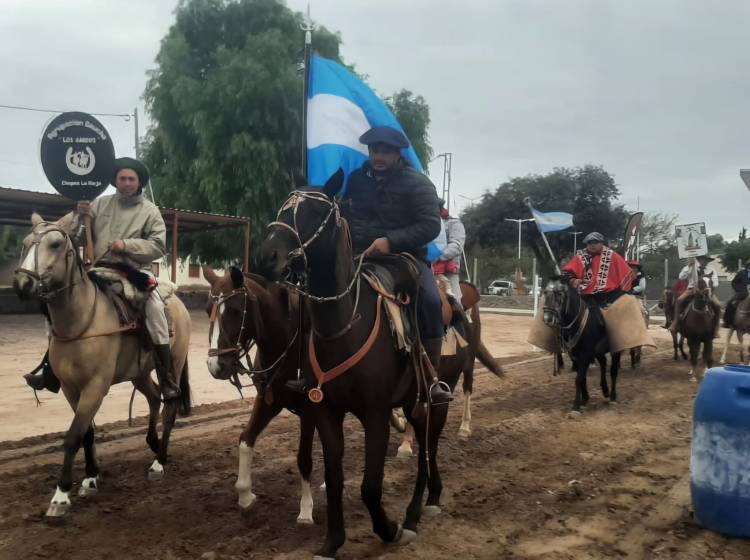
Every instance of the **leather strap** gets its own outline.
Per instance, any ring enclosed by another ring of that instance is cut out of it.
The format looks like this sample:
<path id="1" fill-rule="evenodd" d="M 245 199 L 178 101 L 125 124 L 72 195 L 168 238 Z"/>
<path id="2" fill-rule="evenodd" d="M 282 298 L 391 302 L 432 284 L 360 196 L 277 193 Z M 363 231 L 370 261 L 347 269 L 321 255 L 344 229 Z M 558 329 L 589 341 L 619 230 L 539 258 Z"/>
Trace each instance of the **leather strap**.
<path id="1" fill-rule="evenodd" d="M 376 303 L 376 318 L 371 332 L 368 338 L 362 347 L 345 361 L 332 369 L 325 372 L 321 369 L 316 355 L 314 341 L 314 335 L 311 334 L 309 341 L 309 356 L 312 369 L 318 382 L 318 388 L 349 370 L 360 362 L 368 353 L 377 339 L 381 323 L 381 312 L 383 296 L 379 294 Z"/>

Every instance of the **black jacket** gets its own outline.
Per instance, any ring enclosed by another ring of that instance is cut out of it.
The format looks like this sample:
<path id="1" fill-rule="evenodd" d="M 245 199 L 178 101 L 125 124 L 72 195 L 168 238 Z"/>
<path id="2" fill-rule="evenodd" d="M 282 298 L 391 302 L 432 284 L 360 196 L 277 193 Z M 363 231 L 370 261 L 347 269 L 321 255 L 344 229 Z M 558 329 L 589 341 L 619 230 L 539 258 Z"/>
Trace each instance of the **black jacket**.
<path id="1" fill-rule="evenodd" d="M 350 175 L 342 213 L 349 222 L 355 255 L 364 252 L 376 238 L 387 237 L 392 253 L 407 252 L 425 261 L 427 252 L 425 246 L 440 234 L 441 220 L 439 212 L 439 200 L 434 186 L 427 176 L 404 164 L 385 177 L 376 180 L 368 162 Z"/>
<path id="2" fill-rule="evenodd" d="M 733 279 L 731 283 L 733 289 L 736 293 L 745 294 L 747 293 L 748 285 L 750 285 L 750 273 L 747 269 L 743 269 L 738 272 Z"/>

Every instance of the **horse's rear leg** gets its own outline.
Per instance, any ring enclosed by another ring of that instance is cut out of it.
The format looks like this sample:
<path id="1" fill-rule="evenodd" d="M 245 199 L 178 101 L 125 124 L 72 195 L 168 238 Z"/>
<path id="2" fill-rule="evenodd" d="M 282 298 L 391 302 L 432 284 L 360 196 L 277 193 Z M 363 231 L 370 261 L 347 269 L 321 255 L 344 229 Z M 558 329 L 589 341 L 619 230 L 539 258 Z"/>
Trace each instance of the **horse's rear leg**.
<path id="1" fill-rule="evenodd" d="M 385 459 L 386 458 L 390 427 L 389 422 L 390 410 L 385 411 L 375 410 L 368 414 L 365 421 L 365 469 L 361 487 L 361 497 L 369 511 L 371 518 L 374 532 L 385 542 L 392 542 L 396 539 L 399 528 L 397 523 L 389 519 L 382 505 L 382 493 Z"/>
<path id="2" fill-rule="evenodd" d="M 256 497 L 252 490 L 252 465 L 255 443 L 258 437 L 276 415 L 280 412 L 282 407 L 274 401 L 271 405 L 266 404 L 265 399 L 259 394 L 255 399 L 251 416 L 240 437 L 238 473 L 235 488 L 238 494 L 238 504 L 242 510 L 247 510 L 254 504 Z"/>
<path id="3" fill-rule="evenodd" d="M 157 481 L 162 479 L 164 475 L 164 466 L 166 465 L 168 457 L 168 447 L 171 434 L 176 418 L 177 410 L 180 402 L 176 399 L 165 401 L 162 411 L 162 435 L 157 455 L 148 470 L 148 479 L 152 481 Z"/>
<path id="4" fill-rule="evenodd" d="M 94 459 L 90 465 L 87 460 L 87 486 L 90 486 L 90 479 L 98 476 L 98 467 L 95 460 L 92 423 L 94 417 L 101 403 L 106 390 L 97 383 L 91 382 L 79 398 L 72 392 L 63 389 L 71 405 L 75 410 L 74 418 L 63 440 L 64 458 L 62 472 L 53 497 L 50 502 L 46 515 L 50 517 L 59 517 L 67 513 L 71 505 L 69 494 L 72 487 L 72 469 L 75 457 L 85 438 L 88 450 L 87 455 Z"/>
<path id="5" fill-rule="evenodd" d="M 601 354 L 596 357 L 600 367 L 600 385 L 604 398 L 608 398 L 610 395 L 610 391 L 607 382 L 607 363 L 606 354 Z"/>
<path id="6" fill-rule="evenodd" d="M 296 522 L 300 524 L 313 524 L 313 500 L 310 483 L 310 477 L 313 465 L 312 460 L 312 449 L 315 430 L 315 425 L 311 413 L 303 413 L 300 418 L 300 435 L 297 459 L 297 463 L 301 478 L 301 488 L 300 511 Z"/>
<path id="7" fill-rule="evenodd" d="M 458 432 L 458 437 L 467 438 L 471 435 L 471 397 L 473 390 L 473 366 L 470 371 L 464 371 L 463 380 L 463 384 L 464 402 L 462 420 Z"/>
<path id="8" fill-rule="evenodd" d="M 609 402 L 613 404 L 617 403 L 617 379 L 621 362 L 621 354 L 619 352 L 611 355 L 611 366 L 610 370 L 611 380 L 611 389 L 609 397 Z"/>
<path id="9" fill-rule="evenodd" d="M 678 354 L 678 335 L 672 331 L 671 335 L 673 343 L 673 347 L 674 351 L 673 360 L 677 361 L 679 359 Z"/>
<path id="10" fill-rule="evenodd" d="M 397 450 L 397 458 L 404 459 L 412 458 L 413 454 L 414 428 L 411 424 L 407 422 L 407 425 L 404 431 L 402 438 L 402 442 L 399 446 Z"/>
<path id="11" fill-rule="evenodd" d="M 429 473 L 427 486 L 428 488 L 428 497 L 423 512 L 426 517 L 434 517 L 440 513 L 440 498 L 443 487 L 437 460 L 439 439 L 444 427 L 447 418 L 448 410 L 447 405 L 433 407 L 431 413 L 427 436 L 428 440 L 428 449 Z"/>
<path id="12" fill-rule="evenodd" d="M 725 337 L 724 347 L 719 362 L 723 364 L 726 363 L 727 353 L 731 342 L 731 338 L 735 331 L 731 328 L 729 328 Z M 742 355 L 742 353 L 742 348 L 740 342 L 740 351 Z M 738 335 L 739 338 L 739 332 Z"/>
<path id="13" fill-rule="evenodd" d="M 411 501 L 407 507 L 404 524 L 404 540 L 412 540 L 416 535 L 417 528 L 422 515 L 422 501 L 428 477 L 426 446 L 426 417 L 413 418 L 409 416 L 410 423 L 414 426 L 414 430 L 418 445 L 418 468 L 417 477 Z"/>
<path id="14" fill-rule="evenodd" d="M 149 421 L 146 441 L 152 451 L 158 455 L 160 448 L 160 443 L 157 430 L 159 411 L 161 406 L 160 393 L 158 388 L 149 375 L 138 379 L 133 382 L 134 387 L 140 391 L 146 398 L 149 406 Z"/>

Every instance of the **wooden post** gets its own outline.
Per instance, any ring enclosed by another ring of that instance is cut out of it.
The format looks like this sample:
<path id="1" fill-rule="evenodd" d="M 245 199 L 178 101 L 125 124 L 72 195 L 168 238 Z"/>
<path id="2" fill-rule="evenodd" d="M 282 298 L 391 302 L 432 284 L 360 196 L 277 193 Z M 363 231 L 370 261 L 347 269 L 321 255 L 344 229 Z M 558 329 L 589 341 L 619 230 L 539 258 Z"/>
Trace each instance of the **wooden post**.
<path id="1" fill-rule="evenodd" d="M 172 243 L 171 266 L 171 281 L 176 284 L 177 280 L 177 262 L 178 234 L 179 212 L 175 210 L 174 217 L 172 228 Z"/>
<path id="2" fill-rule="evenodd" d="M 244 258 L 243 265 L 243 273 L 249 273 L 250 250 L 251 234 L 251 224 L 249 220 L 245 222 L 244 232 L 245 242 Z"/>

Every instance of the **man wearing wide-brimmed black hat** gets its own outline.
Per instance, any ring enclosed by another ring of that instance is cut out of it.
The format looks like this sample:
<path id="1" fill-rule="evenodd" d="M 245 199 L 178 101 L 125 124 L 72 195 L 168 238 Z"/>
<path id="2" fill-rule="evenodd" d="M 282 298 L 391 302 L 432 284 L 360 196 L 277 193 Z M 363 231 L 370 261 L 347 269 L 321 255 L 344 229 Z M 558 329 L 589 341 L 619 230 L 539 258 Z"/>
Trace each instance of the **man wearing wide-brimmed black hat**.
<path id="1" fill-rule="evenodd" d="M 410 145 L 402 131 L 386 126 L 378 126 L 367 131 L 358 140 L 368 148 L 369 159 L 362 167 L 351 174 L 344 199 L 351 202 L 343 206 L 343 212 L 349 223 L 355 254 L 375 255 L 406 252 L 414 256 L 419 264 L 421 271 L 418 313 L 418 327 L 424 348 L 436 371 L 439 366 L 444 332 L 440 297 L 436 283 L 427 260 L 427 245 L 439 235 L 441 228 L 439 201 L 435 188 L 427 176 L 415 170 L 401 154 Z M 431 391 L 432 402 L 445 402 L 451 399 L 450 392 L 435 384 Z"/>
<path id="2" fill-rule="evenodd" d="M 167 400 L 179 397 L 180 393 L 172 371 L 168 327 L 164 303 L 155 288 L 156 283 L 151 272 L 151 262 L 166 255 L 166 226 L 158 208 L 143 196 L 143 189 L 149 182 L 149 172 L 146 166 L 136 159 L 124 157 L 116 160 L 112 183 L 117 190 L 115 194 L 98 198 L 91 203 L 81 201 L 77 207 L 78 216 L 90 215 L 92 219 L 92 233 L 94 244 L 94 254 L 97 265 L 114 267 L 126 271 L 136 272 L 136 276 L 143 280 L 139 288 L 150 293 L 145 305 L 145 323 L 154 345 L 156 356 L 156 370 L 163 396 Z M 29 385 L 38 390 L 47 387 L 42 374 L 34 375 L 28 374 L 24 377 Z"/>

